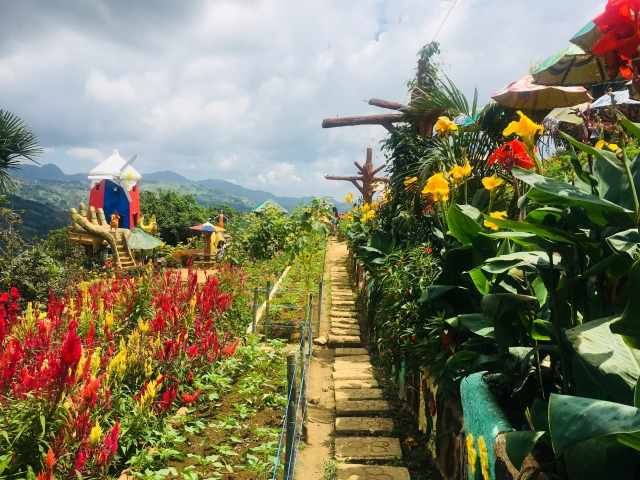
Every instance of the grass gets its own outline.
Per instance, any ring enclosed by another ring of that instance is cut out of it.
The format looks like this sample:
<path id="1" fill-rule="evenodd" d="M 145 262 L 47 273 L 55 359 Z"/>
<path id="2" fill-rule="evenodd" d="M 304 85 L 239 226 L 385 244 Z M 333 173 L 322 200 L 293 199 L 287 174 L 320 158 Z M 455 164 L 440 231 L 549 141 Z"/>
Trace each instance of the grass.
<path id="1" fill-rule="evenodd" d="M 322 470 L 322 480 L 338 480 L 337 463 L 333 460 L 326 460 L 323 465 Z"/>

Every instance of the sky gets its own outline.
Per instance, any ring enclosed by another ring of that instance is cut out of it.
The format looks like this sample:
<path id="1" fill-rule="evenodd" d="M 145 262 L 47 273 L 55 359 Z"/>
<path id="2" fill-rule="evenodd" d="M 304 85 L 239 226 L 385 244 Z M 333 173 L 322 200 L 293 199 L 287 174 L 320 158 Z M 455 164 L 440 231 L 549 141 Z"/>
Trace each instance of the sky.
<path id="1" fill-rule="evenodd" d="M 379 145 L 388 132 L 380 125 L 321 129 L 323 117 L 393 113 L 366 104 L 371 97 L 400 102 L 407 100 L 407 81 L 414 77 L 418 51 L 438 34 L 442 54 L 437 59 L 446 75 L 470 98 L 477 87 L 481 105 L 503 86 L 529 73 L 529 67 L 569 44 L 571 36 L 605 8 L 606 0 L 456 0 L 418 0 L 272 0 L 200 1 L 157 0 L 141 2 L 118 0 L 1 0 L 0 5 L 0 108 L 20 116 L 40 139 L 45 151 L 39 163 L 55 163 L 66 173 L 87 172 L 117 149 L 124 158 L 138 154 L 134 167 L 143 173 L 172 170 L 194 180 L 217 178 L 280 195 L 344 196 L 353 187 L 347 182 L 324 180 L 324 174 L 340 175 L 355 174 L 354 161 L 364 162 L 367 148 L 371 146 L 376 167 L 386 161 Z"/>

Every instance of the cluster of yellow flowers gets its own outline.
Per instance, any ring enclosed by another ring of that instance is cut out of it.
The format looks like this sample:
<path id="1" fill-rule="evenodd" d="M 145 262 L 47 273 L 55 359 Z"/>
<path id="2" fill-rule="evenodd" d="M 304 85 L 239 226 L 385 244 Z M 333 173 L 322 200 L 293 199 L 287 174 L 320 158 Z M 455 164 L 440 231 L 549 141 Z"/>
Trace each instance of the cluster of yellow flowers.
<path id="1" fill-rule="evenodd" d="M 438 118 L 438 119 L 435 125 L 435 130 L 438 135 L 449 135 L 453 131 L 458 131 L 458 126 L 446 116 L 442 116 Z"/>
<path id="2" fill-rule="evenodd" d="M 351 203 L 353 201 L 354 193 L 355 192 L 350 191 L 345 197 L 345 202 L 347 203 Z"/>
<path id="3" fill-rule="evenodd" d="M 507 212 L 505 211 L 497 211 L 495 212 L 490 212 L 489 214 L 491 218 L 498 219 L 502 220 L 507 218 Z M 496 224 L 487 220 L 484 220 L 484 226 L 491 228 L 493 230 L 498 230 L 499 228 Z"/>

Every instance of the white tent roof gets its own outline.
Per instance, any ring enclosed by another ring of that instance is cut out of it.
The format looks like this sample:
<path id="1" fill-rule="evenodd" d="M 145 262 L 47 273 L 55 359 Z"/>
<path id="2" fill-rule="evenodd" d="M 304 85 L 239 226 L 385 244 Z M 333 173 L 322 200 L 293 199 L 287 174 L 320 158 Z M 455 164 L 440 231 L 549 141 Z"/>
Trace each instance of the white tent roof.
<path id="1" fill-rule="evenodd" d="M 89 172 L 88 177 L 90 180 L 94 180 L 96 183 L 104 179 L 114 180 L 114 176 L 119 176 L 122 181 L 121 183 L 129 190 L 142 178 L 141 174 L 134 168 L 130 164 L 121 175 L 120 171 L 126 162 L 119 154 L 118 150 L 114 150 L 113 154 Z"/>

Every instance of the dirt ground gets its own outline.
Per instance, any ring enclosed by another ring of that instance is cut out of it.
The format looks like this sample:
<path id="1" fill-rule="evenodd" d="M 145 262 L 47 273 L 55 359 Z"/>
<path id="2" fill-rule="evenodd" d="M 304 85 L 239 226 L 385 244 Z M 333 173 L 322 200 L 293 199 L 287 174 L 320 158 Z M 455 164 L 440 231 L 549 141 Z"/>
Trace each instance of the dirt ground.
<path id="1" fill-rule="evenodd" d="M 334 350 L 326 347 L 314 346 L 313 354 L 310 371 L 308 414 L 305 447 L 300 451 L 296 471 L 296 478 L 307 480 L 320 480 L 322 476 L 322 467 L 325 461 L 334 458 L 332 449 L 334 434 L 335 412 L 334 390 L 332 376 L 334 356 Z M 325 275 L 325 285 L 330 279 L 331 268 L 335 266 L 343 266 L 347 251 L 346 243 L 334 243 L 329 245 Z M 321 320 L 320 332 L 314 336 L 328 336 L 330 323 L 330 298 L 329 291 L 325 287 L 323 298 L 323 309 Z"/>

